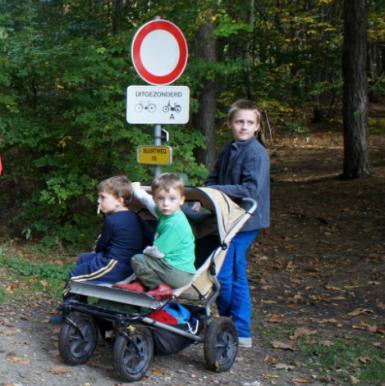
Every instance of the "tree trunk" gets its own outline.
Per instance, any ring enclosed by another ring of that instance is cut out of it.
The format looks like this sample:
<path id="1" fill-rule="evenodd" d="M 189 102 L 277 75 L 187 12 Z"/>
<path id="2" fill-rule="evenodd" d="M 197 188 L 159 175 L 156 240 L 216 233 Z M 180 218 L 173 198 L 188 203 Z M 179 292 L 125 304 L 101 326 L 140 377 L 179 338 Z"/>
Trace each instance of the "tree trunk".
<path id="1" fill-rule="evenodd" d="M 113 35 L 116 35 L 120 32 L 121 28 L 121 14 L 123 6 L 123 0 L 114 0 L 113 8 L 112 23 L 112 31 Z"/>
<path id="2" fill-rule="evenodd" d="M 368 118 L 367 85 L 367 75 L 366 71 L 367 59 L 367 12 L 365 0 L 344 0 L 344 33 L 343 56 L 343 78 L 344 82 L 343 95 L 343 116 L 344 138 L 344 161 L 342 178 L 349 179 L 365 177 L 370 175 L 369 166 L 368 155 L 367 122 Z"/>
<path id="3" fill-rule="evenodd" d="M 194 119 L 194 126 L 205 136 L 206 149 L 201 148 L 196 151 L 196 155 L 197 161 L 204 164 L 210 171 L 213 167 L 216 159 L 215 146 L 215 137 L 214 139 L 215 127 L 216 97 L 216 92 L 215 79 L 203 79 L 204 85 L 199 97 L 199 104 L 198 111 Z M 207 23 L 199 27 L 196 38 L 199 43 L 196 50 L 197 56 L 205 62 L 216 62 L 216 52 L 214 32 L 214 28 L 211 23 Z"/>

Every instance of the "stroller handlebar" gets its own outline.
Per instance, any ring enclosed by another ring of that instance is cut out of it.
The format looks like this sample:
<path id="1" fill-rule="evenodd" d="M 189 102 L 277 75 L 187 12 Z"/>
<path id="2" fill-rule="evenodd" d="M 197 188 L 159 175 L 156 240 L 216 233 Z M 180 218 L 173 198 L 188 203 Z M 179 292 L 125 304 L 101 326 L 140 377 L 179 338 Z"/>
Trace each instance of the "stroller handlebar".
<path id="1" fill-rule="evenodd" d="M 251 214 L 250 215 L 254 213 L 257 208 L 258 205 L 256 200 L 252 198 L 248 197 L 244 198 L 242 198 L 242 202 L 247 202 L 251 204 L 250 208 L 246 209 L 247 213 Z"/>

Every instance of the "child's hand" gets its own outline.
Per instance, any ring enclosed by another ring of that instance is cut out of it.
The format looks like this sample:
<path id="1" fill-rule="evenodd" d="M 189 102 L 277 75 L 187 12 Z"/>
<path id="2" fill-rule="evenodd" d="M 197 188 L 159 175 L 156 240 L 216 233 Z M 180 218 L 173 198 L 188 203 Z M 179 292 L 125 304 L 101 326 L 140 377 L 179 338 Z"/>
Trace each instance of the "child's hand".
<path id="1" fill-rule="evenodd" d="M 199 201 L 195 201 L 191 207 L 192 210 L 197 211 L 199 212 L 201 209 L 201 203 Z"/>
<path id="2" fill-rule="evenodd" d="M 141 188 L 141 183 L 139 182 L 132 182 L 131 184 L 133 191 L 138 190 Z"/>

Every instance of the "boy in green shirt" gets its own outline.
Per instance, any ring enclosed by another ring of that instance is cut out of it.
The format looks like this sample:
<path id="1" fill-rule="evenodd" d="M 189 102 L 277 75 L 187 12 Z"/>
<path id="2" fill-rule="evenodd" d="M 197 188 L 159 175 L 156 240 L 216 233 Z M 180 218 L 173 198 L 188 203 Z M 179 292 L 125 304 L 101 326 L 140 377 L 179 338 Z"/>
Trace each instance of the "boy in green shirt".
<path id="1" fill-rule="evenodd" d="M 181 208 L 184 201 L 184 184 L 182 178 L 170 173 L 164 173 L 155 179 L 152 184 L 152 196 L 141 189 L 139 183 L 133 183 L 134 196 L 145 205 L 158 220 L 154 244 L 145 248 L 143 254 L 139 254 L 132 257 L 131 262 L 132 268 L 138 281 L 125 285 L 125 289 L 140 292 L 148 290 L 148 295 L 165 296 L 172 294 L 172 288 L 179 288 L 189 283 L 196 271 L 194 264 L 195 258 L 195 248 L 194 237 L 189 223 Z"/>

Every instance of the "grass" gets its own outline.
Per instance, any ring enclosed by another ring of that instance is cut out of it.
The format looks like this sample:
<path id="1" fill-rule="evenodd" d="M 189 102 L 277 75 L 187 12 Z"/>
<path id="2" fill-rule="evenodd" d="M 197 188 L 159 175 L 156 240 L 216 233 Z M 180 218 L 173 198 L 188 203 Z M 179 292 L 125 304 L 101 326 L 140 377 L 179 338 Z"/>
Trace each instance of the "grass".
<path id="1" fill-rule="evenodd" d="M 291 342 L 293 347 L 294 351 L 274 350 L 274 356 L 279 356 L 279 361 L 283 362 L 300 363 L 303 368 L 307 368 L 314 374 L 321 379 L 330 379 L 332 384 L 339 384 L 343 385 L 355 384 L 361 386 L 385 386 L 385 339 L 383 335 L 363 334 L 359 336 L 353 336 L 337 337 L 332 340 L 326 339 L 320 335 L 305 335 L 300 337 L 295 341 L 291 341 L 289 337 L 292 337 L 297 327 L 304 327 L 293 323 L 287 324 L 283 323 L 269 328 L 260 326 L 258 332 L 266 339 L 266 344 L 270 344 L 274 340 L 282 342 Z"/>
<path id="2" fill-rule="evenodd" d="M 71 265 L 65 263 L 59 258 L 55 261 L 48 262 L 47 256 L 42 254 L 36 254 L 32 257 L 8 248 L 0 248 L 0 274 L 2 285 L 0 288 L 0 303 L 7 301 L 15 301 L 32 296 L 45 293 L 55 297 L 60 298 L 64 283 L 68 276 Z"/>
<path id="3" fill-rule="evenodd" d="M 385 381 L 385 364 L 383 348 L 374 346 L 369 340 L 362 338 L 354 337 L 348 339 L 344 338 L 339 338 L 327 345 L 322 345 L 319 340 L 314 342 L 314 337 L 310 339 L 305 337 L 298 342 L 298 347 L 301 354 L 309 358 L 309 360 L 305 362 L 305 366 L 317 370 L 323 375 L 327 374 L 341 379 L 348 384 L 367 385 L 382 385 Z"/>

